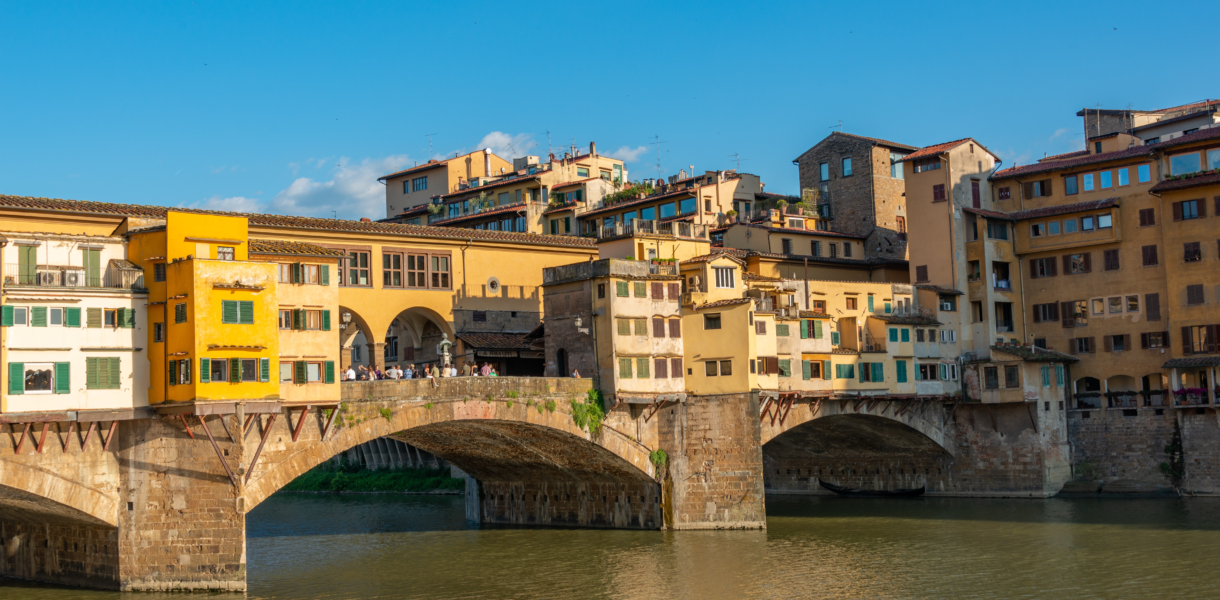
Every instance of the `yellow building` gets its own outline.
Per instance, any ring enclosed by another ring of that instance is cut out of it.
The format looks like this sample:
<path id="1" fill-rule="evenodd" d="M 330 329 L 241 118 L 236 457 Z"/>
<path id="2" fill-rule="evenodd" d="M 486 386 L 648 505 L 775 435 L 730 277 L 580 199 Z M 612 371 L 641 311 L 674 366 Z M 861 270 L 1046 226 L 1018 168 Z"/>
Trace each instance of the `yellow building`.
<path id="1" fill-rule="evenodd" d="M 513 168 L 510 162 L 494 154 L 488 148 L 451 158 L 438 160 L 433 159 L 421 165 L 417 165 L 378 178 L 386 187 L 386 217 L 394 216 L 418 206 L 429 204 L 433 197 L 454 192 L 473 181 L 500 176 Z"/>

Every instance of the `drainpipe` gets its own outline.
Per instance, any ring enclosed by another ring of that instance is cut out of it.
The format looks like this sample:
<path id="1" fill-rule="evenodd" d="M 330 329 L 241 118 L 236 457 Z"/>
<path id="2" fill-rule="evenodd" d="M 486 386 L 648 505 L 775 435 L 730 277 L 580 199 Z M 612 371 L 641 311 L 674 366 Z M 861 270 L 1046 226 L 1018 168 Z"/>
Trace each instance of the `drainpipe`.
<path id="1" fill-rule="evenodd" d="M 592 269 L 593 258 L 591 254 L 588 259 L 589 275 L 590 308 L 591 308 L 589 325 L 592 342 L 595 366 L 593 375 L 594 379 L 593 383 L 594 387 L 600 391 L 600 365 L 599 350 L 596 337 L 597 324 L 596 319 L 596 295 L 593 288 L 594 284 Z M 603 409 L 604 407 L 604 394 L 603 396 Z M 612 297 L 608 292 L 607 297 Z M 564 376 L 561 372 L 559 375 Z"/>

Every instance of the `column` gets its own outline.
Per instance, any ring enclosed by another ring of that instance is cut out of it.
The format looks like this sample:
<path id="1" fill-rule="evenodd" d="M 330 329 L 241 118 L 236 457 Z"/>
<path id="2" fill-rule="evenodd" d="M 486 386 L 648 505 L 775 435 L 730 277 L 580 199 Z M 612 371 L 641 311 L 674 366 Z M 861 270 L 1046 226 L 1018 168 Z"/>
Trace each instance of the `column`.
<path id="1" fill-rule="evenodd" d="M 384 352 L 385 342 L 366 343 L 368 351 L 368 358 L 367 365 L 369 369 L 380 369 L 384 368 Z"/>

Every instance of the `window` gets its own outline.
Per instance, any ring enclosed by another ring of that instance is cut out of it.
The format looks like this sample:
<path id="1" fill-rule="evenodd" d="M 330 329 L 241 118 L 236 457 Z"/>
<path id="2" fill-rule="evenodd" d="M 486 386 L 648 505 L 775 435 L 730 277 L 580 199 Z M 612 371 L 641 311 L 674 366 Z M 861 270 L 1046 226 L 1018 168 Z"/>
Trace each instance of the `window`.
<path id="1" fill-rule="evenodd" d="M 155 263 L 154 266 L 154 281 L 158 282 L 162 282 L 166 281 L 166 263 Z"/>
<path id="2" fill-rule="evenodd" d="M 629 282 L 623 281 L 616 282 L 616 297 L 629 297 L 629 288 L 630 290 Z"/>
<path id="3" fill-rule="evenodd" d="M 577 167 L 577 177 L 582 178 L 589 178 L 589 169 L 586 167 Z"/>
<path id="4" fill-rule="evenodd" d="M 1108 351 L 1115 352 L 1119 352 L 1129 350 L 1129 335 L 1113 335 L 1109 336 L 1106 336 L 1105 342 Z"/>
<path id="5" fill-rule="evenodd" d="M 905 217 L 901 216 L 896 216 L 896 229 L 898 236 L 899 240 L 907 240 L 907 230 L 906 226 Z"/>
<path id="6" fill-rule="evenodd" d="M 1040 223 L 1031 224 L 1031 237 L 1043 237 L 1045 234 L 1045 225 Z"/>
<path id="7" fill-rule="evenodd" d="M 1126 298 L 1126 312 L 1139 312 L 1139 295 L 1127 295 Z"/>
<path id="8" fill-rule="evenodd" d="M 705 361 L 705 376 L 713 377 L 718 375 L 718 361 Z"/>
<path id="9" fill-rule="evenodd" d="M 1077 230 L 1077 223 L 1075 219 L 1068 219 L 1063 222 L 1063 227 L 1064 233 L 1075 233 Z"/>
<path id="10" fill-rule="evenodd" d="M 714 267 L 716 288 L 732 289 L 735 287 L 734 278 L 734 269 L 730 267 Z"/>
<path id="11" fill-rule="evenodd" d="M 1094 216 L 1085 216 L 1080 219 L 1081 225 L 1081 231 L 1085 231 L 1085 232 L 1094 230 Z"/>
<path id="12" fill-rule="evenodd" d="M 281 383 L 286 382 L 293 382 L 293 364 L 295 363 L 281 361 L 279 364 L 279 380 Z"/>
<path id="13" fill-rule="evenodd" d="M 998 200 L 1007 200 L 1011 199 L 1011 192 L 1010 187 L 1005 186 L 998 188 Z"/>
<path id="14" fill-rule="evenodd" d="M 890 169 L 892 178 L 900 179 L 904 179 L 903 167 L 903 163 L 899 162 L 905 155 L 893 152 L 891 152 L 890 155 L 891 164 Z"/>
<path id="15" fill-rule="evenodd" d="M 253 301 L 244 301 L 222 300 L 222 323 L 233 324 L 254 324 L 254 305 Z"/>
<path id="16" fill-rule="evenodd" d="M 647 327 L 647 319 L 632 319 L 634 335 L 639 336 L 648 336 Z"/>
<path id="17" fill-rule="evenodd" d="M 760 320 L 754 322 L 756 336 L 757 335 L 767 335 L 767 325 L 766 321 Z"/>
<path id="18" fill-rule="evenodd" d="M 1024 190 L 1026 198 L 1031 198 L 1046 197 L 1052 195 L 1052 185 L 1050 179 L 1024 183 Z"/>
<path id="19" fill-rule="evenodd" d="M 679 201 L 678 214 L 685 214 L 697 212 L 697 200 L 694 198 L 686 198 Z"/>
<path id="20" fill-rule="evenodd" d="M 403 283 L 402 254 L 397 254 L 383 253 L 383 287 L 402 287 Z"/>
<path id="21" fill-rule="evenodd" d="M 210 364 L 207 369 L 211 382 L 221 382 L 228 381 L 230 372 L 229 359 L 218 359 L 214 358 L 210 360 Z"/>
<path id="22" fill-rule="evenodd" d="M 1184 174 L 1198 172 L 1201 168 L 1200 154 L 1195 152 L 1190 153 L 1173 156 L 1169 158 L 1170 171 L 1173 176 Z"/>
<path id="23" fill-rule="evenodd" d="M 1198 200 L 1191 200 L 1175 203 L 1173 203 L 1173 220 L 1176 221 L 1197 219 L 1205 215 L 1202 201 Z"/>
<path id="24" fill-rule="evenodd" d="M 945 184 L 937 184 L 933 186 L 933 201 L 942 201 L 946 200 L 945 188 Z"/>
<path id="25" fill-rule="evenodd" d="M 985 389 L 999 389 L 998 367 L 984 367 L 985 383 Z"/>
<path id="26" fill-rule="evenodd" d="M 412 191 L 418 192 L 419 191 L 423 191 L 427 189 L 427 177 L 425 176 L 423 177 L 419 177 L 412 180 Z"/>
<path id="27" fill-rule="evenodd" d="M 1012 388 L 1019 387 L 1019 368 L 1015 365 L 1005 365 L 1005 388 Z"/>
<path id="28" fill-rule="evenodd" d="M 1202 285 L 1188 285 L 1186 288 L 1187 305 L 1199 305 L 1204 304 L 1204 290 Z"/>
<path id="29" fill-rule="evenodd" d="M 830 179 L 829 174 L 829 167 L 827 162 L 822 162 L 819 166 L 819 173 L 820 181 L 827 181 Z"/>
<path id="30" fill-rule="evenodd" d="M 681 318 L 668 319 L 669 337 L 674 338 L 681 338 Z"/>
<path id="31" fill-rule="evenodd" d="M 249 382 L 258 381 L 258 359 L 231 359 L 231 364 L 240 362 L 240 381 L 245 382 Z"/>
<path id="32" fill-rule="evenodd" d="M 1190 326 L 1182 328 L 1184 350 L 1189 354 L 1208 354 L 1216 352 L 1217 330 L 1217 326 L 1213 325 L 1204 325 L 1200 326 Z"/>
<path id="33" fill-rule="evenodd" d="M 1048 235 L 1060 235 L 1060 221 L 1052 221 L 1047 223 L 1047 229 Z"/>
<path id="34" fill-rule="evenodd" d="M 217 249 L 216 256 L 217 260 L 231 261 L 235 260 L 235 250 L 233 247 L 225 246 L 218 246 Z"/>
<path id="35" fill-rule="evenodd" d="M 846 308 L 848 310 L 857 310 L 858 305 L 857 298 L 853 297 L 845 298 Z"/>
<path id="36" fill-rule="evenodd" d="M 618 335 L 623 336 L 627 336 L 631 335 L 631 319 L 616 319 L 617 329 Z"/>
<path id="37" fill-rule="evenodd" d="M 1116 248 L 1112 250 L 1107 250 L 1103 251 L 1104 266 L 1104 270 L 1118 270 L 1120 266 L 1119 252 Z"/>
<path id="38" fill-rule="evenodd" d="M 1144 267 L 1158 265 L 1157 246 L 1152 245 L 1142 247 L 1142 263 Z"/>
<path id="39" fill-rule="evenodd" d="M 1147 209 L 1140 209 L 1138 213 L 1139 217 L 1139 225 L 1142 227 L 1155 225 L 1155 213 L 1153 208 L 1149 208 Z"/>
<path id="40" fill-rule="evenodd" d="M 1207 151 L 1207 169 L 1209 170 L 1220 169 L 1220 149 L 1212 149 Z"/>
<path id="41" fill-rule="evenodd" d="M 1083 177 L 1083 181 L 1084 191 L 1092 191 L 1095 189 L 1094 176 L 1093 174 L 1084 174 Z"/>
<path id="42" fill-rule="evenodd" d="M 716 330 L 721 329 L 721 314 L 704 314 L 704 330 Z"/>
<path id="43" fill-rule="evenodd" d="M 1032 306 L 1033 319 L 1035 323 L 1044 322 L 1055 322 L 1059 320 L 1059 308 L 1057 303 L 1049 303 L 1045 304 L 1036 304 Z"/>
<path id="44" fill-rule="evenodd" d="M 781 240 L 781 252 L 784 254 L 792 254 L 792 240 L 785 238 Z"/>
<path id="45" fill-rule="evenodd" d="M 852 176 L 852 161 L 851 157 L 843 157 L 842 160 L 842 177 Z"/>
<path id="46" fill-rule="evenodd" d="M 289 330 L 293 329 L 293 311 L 290 309 L 280 309 L 278 312 L 278 328 L 282 330 Z"/>
<path id="47" fill-rule="evenodd" d="M 915 162 L 915 172 L 918 173 L 933 170 L 937 170 L 941 168 L 941 162 L 939 156 Z"/>
<path id="48" fill-rule="evenodd" d="M 847 364 L 837 364 L 835 367 L 835 375 L 837 379 L 855 379 L 855 365 Z"/>
<path id="49" fill-rule="evenodd" d="M 1202 260 L 1201 245 L 1199 242 L 1184 243 L 1184 262 L 1197 262 Z"/>
<path id="50" fill-rule="evenodd" d="M 1142 348 L 1149 349 L 1164 348 L 1168 347 L 1168 332 L 1149 332 L 1141 334 L 1141 344 Z"/>
<path id="51" fill-rule="evenodd" d="M 1129 185 L 1129 169 L 1127 168 L 1117 169 L 1118 179 L 1118 186 L 1124 186 Z"/>
<path id="52" fill-rule="evenodd" d="M 406 286 L 416 288 L 427 288 L 427 255 L 413 255 L 409 254 L 405 257 L 407 262 L 406 269 Z"/>
<path id="53" fill-rule="evenodd" d="M 1100 186 L 1103 189 L 1105 189 L 1113 187 L 1112 176 L 1112 171 L 1103 171 L 1099 174 Z"/>
<path id="54" fill-rule="evenodd" d="M 989 239 L 1006 240 L 1008 239 L 1008 225 L 1004 223 L 987 221 L 987 234 Z"/>
<path id="55" fill-rule="evenodd" d="M 638 281 L 633 283 L 634 295 L 635 298 L 648 298 L 647 287 L 647 283 Z"/>
<path id="56" fill-rule="evenodd" d="M 1066 274 L 1079 274 L 1091 272 L 1091 266 L 1090 253 L 1081 253 L 1081 254 L 1064 255 L 1065 271 Z"/>
<path id="57" fill-rule="evenodd" d="M 118 327 L 118 311 L 115 309 L 104 309 L 103 326 L 108 327 Z M 37 316 L 37 309 L 42 307 L 34 307 L 34 316 Z"/>
<path id="58" fill-rule="evenodd" d="M 1102 214 L 1096 215 L 1096 221 L 1098 229 L 1104 229 L 1112 227 L 1112 215 L 1109 213 Z"/>
<path id="59" fill-rule="evenodd" d="M 350 251 L 346 265 L 347 275 L 345 280 L 347 285 L 352 286 L 367 286 L 371 285 L 369 273 L 369 252 L 355 251 Z"/>
<path id="60" fill-rule="evenodd" d="M 727 360 L 722 360 L 724 361 L 719 361 L 719 370 L 721 376 L 727 376 L 732 375 L 731 361 Z"/>
<path id="61" fill-rule="evenodd" d="M 1065 186 L 1065 195 L 1074 195 L 1078 194 L 1078 179 L 1076 175 L 1066 176 L 1064 180 Z"/>
<path id="62" fill-rule="evenodd" d="M 436 289 L 446 289 L 450 287 L 450 269 L 448 256 L 442 256 L 430 255 L 431 277 L 431 288 Z"/>
<path id="63" fill-rule="evenodd" d="M 602 283 L 603 284 L 598 284 L 597 289 L 597 298 L 602 299 L 606 297 L 606 284 Z"/>
<path id="64" fill-rule="evenodd" d="M 1111 314 L 1121 314 L 1124 310 L 1124 303 L 1122 297 L 1111 297 L 1107 299 L 1108 312 Z"/>
<path id="65" fill-rule="evenodd" d="M 1057 276 L 1057 262 L 1056 258 L 1052 257 L 1051 258 L 1033 259 L 1030 266 L 1031 270 L 1031 278 L 1040 278 Z"/>
<path id="66" fill-rule="evenodd" d="M 670 217 L 675 216 L 675 203 L 665 203 L 657 206 L 659 218 L 664 219 Z"/>

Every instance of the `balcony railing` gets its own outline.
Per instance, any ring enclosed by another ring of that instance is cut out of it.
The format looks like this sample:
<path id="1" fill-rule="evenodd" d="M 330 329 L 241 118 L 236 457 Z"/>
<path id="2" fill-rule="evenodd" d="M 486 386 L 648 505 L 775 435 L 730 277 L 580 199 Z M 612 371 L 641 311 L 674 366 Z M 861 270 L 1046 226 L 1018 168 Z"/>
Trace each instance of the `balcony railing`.
<path id="1" fill-rule="evenodd" d="M 51 266 L 39 266 L 31 272 L 27 265 L 24 269 L 19 264 L 5 264 L 4 284 L 7 286 L 59 287 L 84 288 L 108 288 L 142 290 L 146 289 L 142 271 L 129 269 L 107 268 L 95 274 L 89 274 L 86 270 L 79 268 Z"/>
<path id="2" fill-rule="evenodd" d="M 606 239 L 631 236 L 640 234 L 664 236 L 693 239 L 708 239 L 708 226 L 680 221 L 665 222 L 637 219 L 630 220 L 602 226 L 599 231 L 599 239 Z"/>
<path id="3" fill-rule="evenodd" d="M 673 262 L 665 262 L 663 263 L 650 263 L 649 270 L 650 274 L 657 275 L 678 275 L 679 272 L 677 263 Z"/>

